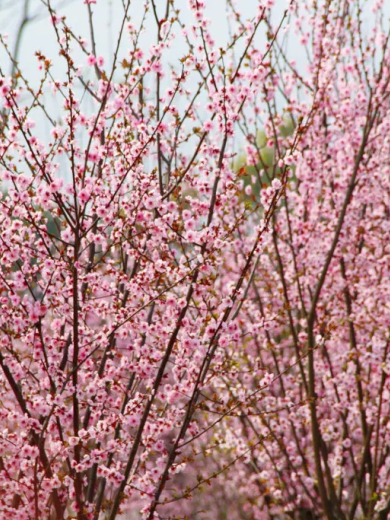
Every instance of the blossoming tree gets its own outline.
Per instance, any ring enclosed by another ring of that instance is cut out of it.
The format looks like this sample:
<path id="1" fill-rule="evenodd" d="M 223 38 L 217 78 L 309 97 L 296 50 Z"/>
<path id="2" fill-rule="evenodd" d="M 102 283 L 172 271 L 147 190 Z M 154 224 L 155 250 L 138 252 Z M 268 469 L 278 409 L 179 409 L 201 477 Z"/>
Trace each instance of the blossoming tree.
<path id="1" fill-rule="evenodd" d="M 245 348 L 234 352 L 237 362 L 236 383 L 228 379 L 218 392 L 218 400 L 230 399 L 239 405 L 238 419 L 221 426 L 217 436 L 225 452 L 242 453 L 243 457 L 235 467 L 236 483 L 222 482 L 219 493 L 229 493 L 242 506 L 236 517 L 272 518 L 276 517 L 345 519 L 360 518 L 386 519 L 390 513 L 389 344 L 389 196 L 388 143 L 390 79 L 388 37 L 383 24 L 382 2 L 373 6 L 373 29 L 362 32 L 361 21 L 367 14 L 357 2 L 325 2 L 313 10 L 304 2 L 298 6 L 298 28 L 304 23 L 312 29 L 301 38 L 309 56 L 310 74 L 302 78 L 293 70 L 295 84 L 307 89 L 315 100 L 315 114 L 309 105 L 303 115 L 311 119 L 300 139 L 301 154 L 278 211 L 272 215 L 271 234 L 266 251 L 261 253 L 248 298 L 241 314 L 242 333 L 246 333 L 249 322 L 257 325 L 244 342 Z M 266 162 L 264 153 L 254 135 L 247 131 L 247 161 L 260 177 L 273 178 L 275 166 Z M 266 133 L 269 145 L 278 155 L 281 140 L 274 105 L 270 102 Z M 257 374 L 258 366 L 266 372 L 260 384 L 268 388 L 259 399 Z M 291 68 L 289 63 L 277 73 L 280 78 L 286 78 Z M 241 125 L 248 129 L 243 115 Z M 257 444 L 249 453 L 244 450 Z"/>
<path id="2" fill-rule="evenodd" d="M 0 370 L 0 516 L 9 519 L 69 519 L 169 518 L 198 515 L 237 518 L 386 518 L 390 510 L 387 354 L 389 337 L 389 102 L 390 58 L 382 2 L 375 3 L 373 30 L 363 28 L 360 1 L 287 2 L 282 11 L 270 0 L 253 3 L 246 17 L 228 0 L 229 36 L 221 47 L 215 43 L 205 1 L 191 0 L 185 10 L 176 2 L 122 2 L 123 13 L 112 57 L 103 59 L 91 0 L 84 2 L 89 34 L 80 36 L 49 0 L 44 1 L 57 49 L 37 50 L 39 81 L 34 87 L 2 34 L 1 41 L 11 64 L 11 75 L 0 65 L 0 172 L 3 190 L 0 208 Z M 299 65 L 290 57 L 289 36 L 307 55 Z M 237 151 L 244 143 L 250 172 L 235 167 Z M 257 136 L 263 128 L 271 157 L 266 161 Z M 292 132 L 282 131 L 288 117 Z M 52 130 L 42 132 L 43 120 Z"/>

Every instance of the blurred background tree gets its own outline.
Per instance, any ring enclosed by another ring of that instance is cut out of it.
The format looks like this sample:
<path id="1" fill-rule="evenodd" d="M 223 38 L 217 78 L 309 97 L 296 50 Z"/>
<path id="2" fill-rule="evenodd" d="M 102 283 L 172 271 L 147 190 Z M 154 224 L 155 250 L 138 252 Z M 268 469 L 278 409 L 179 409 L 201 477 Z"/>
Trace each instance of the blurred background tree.
<path id="1" fill-rule="evenodd" d="M 244 195 L 248 201 L 255 201 L 259 199 L 260 191 L 261 187 L 268 187 L 274 178 L 280 177 L 281 170 L 278 164 L 278 160 L 275 145 L 267 138 L 265 130 L 262 129 L 258 131 L 255 139 L 253 139 L 253 144 L 248 146 L 238 154 L 234 164 L 235 171 L 242 170 L 243 188 Z M 283 117 L 283 125 L 280 126 L 279 130 L 281 138 L 287 138 L 293 135 L 295 127 L 295 123 L 291 116 L 287 115 Z M 294 173 L 294 166 L 291 168 Z"/>

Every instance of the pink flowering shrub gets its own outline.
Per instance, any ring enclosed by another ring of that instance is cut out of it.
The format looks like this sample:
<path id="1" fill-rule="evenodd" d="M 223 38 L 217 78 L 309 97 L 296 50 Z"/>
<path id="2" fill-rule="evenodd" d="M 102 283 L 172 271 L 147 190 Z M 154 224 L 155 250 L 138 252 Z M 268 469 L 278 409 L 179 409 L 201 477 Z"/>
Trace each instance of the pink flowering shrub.
<path id="1" fill-rule="evenodd" d="M 318 11 L 309 11 L 301 4 L 296 14 L 310 25 L 310 74 L 295 81 L 305 84 L 316 101 L 318 111 L 308 106 L 305 114 L 310 120 L 298 144 L 301 154 L 279 209 L 272 217 L 272 234 L 260 255 L 246 301 L 240 312 L 241 347 L 232 353 L 237 367 L 218 389 L 218 403 L 229 403 L 230 409 L 220 408 L 227 418 L 216 426 L 214 435 L 222 452 L 237 460 L 229 476 L 217 483 L 215 494 L 233 518 L 351 519 L 355 518 L 386 519 L 390 512 L 390 392 L 389 369 L 390 315 L 389 310 L 390 288 L 389 207 L 390 199 L 388 130 L 390 126 L 390 76 L 388 40 L 380 25 L 381 7 L 378 2 L 376 24 L 366 38 L 360 33 L 362 47 L 357 49 L 355 37 L 359 32 L 357 2 L 341 2 L 338 8 L 329 3 L 318 5 Z M 253 135 L 246 136 L 251 145 L 250 160 L 258 176 L 279 187 L 280 180 L 272 180 L 276 166 L 264 163 L 264 155 Z M 269 119 L 265 126 L 266 136 L 277 151 L 280 141 L 278 121 L 269 106 Z M 221 460 L 216 457 L 206 465 L 218 472 L 221 467 Z M 377 42 L 375 63 L 368 63 Z M 263 204 L 269 200 L 262 193 Z M 229 418 L 233 411 L 238 419 Z"/>
<path id="2" fill-rule="evenodd" d="M 94 0 L 85 0 L 91 42 L 75 35 L 69 22 L 46 3 L 63 69 L 58 80 L 53 75 L 54 63 L 45 50 L 37 52 L 39 83 L 34 89 L 2 36 L 1 40 L 15 71 L 11 77 L 1 68 L 0 174 L 3 192 L 0 204 L 0 343 L 0 517 L 20 520 L 174 518 L 201 514 L 207 518 L 271 518 L 385 519 L 390 509 L 390 443 L 388 362 L 389 328 L 389 94 L 390 66 L 387 34 L 381 21 L 382 3 L 375 4 L 373 29 L 362 30 L 358 1 L 288 2 L 281 13 L 271 0 L 254 5 L 246 19 L 228 0 L 229 38 L 221 47 L 216 44 L 204 0 L 191 0 L 183 15 L 176 3 L 146 1 L 140 25 L 133 22 L 131 1 L 126 2 L 113 57 L 102 57 L 93 19 Z M 297 67 L 285 40 L 289 33 L 308 57 Z M 247 163 L 256 174 L 248 178 L 246 167 L 235 168 L 238 149 L 246 149 Z M 266 162 L 257 135 L 263 129 L 272 159 Z M 153 26 L 157 43 L 146 45 L 142 34 Z M 61 106 L 59 118 L 50 113 L 49 97 Z M 292 135 L 282 131 L 287 116 L 292 122 Z M 51 125 L 48 134 L 41 132 L 42 120 Z M 177 60 L 172 58 L 178 47 L 184 51 Z"/>

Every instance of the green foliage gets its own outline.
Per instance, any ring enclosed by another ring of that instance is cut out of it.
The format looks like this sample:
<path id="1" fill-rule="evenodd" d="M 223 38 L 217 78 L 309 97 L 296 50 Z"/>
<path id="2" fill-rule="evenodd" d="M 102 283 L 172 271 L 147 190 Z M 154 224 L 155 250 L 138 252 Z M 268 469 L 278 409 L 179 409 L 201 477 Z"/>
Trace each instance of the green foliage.
<path id="1" fill-rule="evenodd" d="M 244 197 L 250 200 L 258 200 L 261 187 L 266 187 L 270 185 L 273 178 L 280 176 L 280 169 L 277 165 L 275 159 L 276 155 L 275 150 L 275 146 L 271 147 L 267 146 L 267 140 L 265 130 L 259 130 L 257 134 L 255 146 L 259 155 L 259 162 L 255 165 L 248 165 L 246 155 L 243 151 L 239 154 L 234 164 L 234 171 L 242 170 L 242 178 L 244 182 Z M 280 136 L 284 138 L 291 136 L 294 131 L 294 123 L 290 115 L 284 118 L 285 123 L 279 128 Z M 249 184 L 252 189 L 252 195 L 245 195 L 245 189 Z"/>

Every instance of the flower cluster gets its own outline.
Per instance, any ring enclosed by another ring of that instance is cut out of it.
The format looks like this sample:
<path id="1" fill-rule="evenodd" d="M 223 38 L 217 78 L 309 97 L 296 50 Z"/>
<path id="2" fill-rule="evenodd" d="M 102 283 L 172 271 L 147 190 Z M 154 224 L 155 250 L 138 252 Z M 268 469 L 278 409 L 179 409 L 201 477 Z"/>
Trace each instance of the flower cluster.
<path id="1" fill-rule="evenodd" d="M 0 517 L 23 520 L 76 518 L 80 520 L 118 519 L 135 512 L 145 520 L 193 515 L 203 508 L 206 519 L 228 514 L 231 520 L 246 518 L 385 518 L 390 510 L 390 454 L 388 358 L 389 340 L 389 192 L 390 63 L 379 3 L 373 12 L 378 21 L 367 35 L 362 32 L 360 3 L 351 0 L 288 3 L 281 14 L 273 0 L 262 2 L 245 18 L 232 0 L 226 1 L 230 37 L 221 47 L 217 46 L 208 2 L 193 0 L 182 11 L 172 2 L 145 1 L 141 18 L 129 0 L 122 1 L 124 12 L 112 57 L 102 57 L 94 23 L 95 0 L 84 0 L 90 41 L 76 36 L 69 21 L 48 4 L 48 24 L 56 39 L 63 73 L 55 80 L 53 60 L 37 52 L 39 86 L 34 90 L 4 38 L 0 38 L 14 65 L 14 76 L 0 76 L 0 178 L 3 186 L 0 204 Z M 308 63 L 296 65 L 286 45 L 286 30 L 307 53 Z M 61 110 L 58 118 L 49 113 L 54 100 Z M 144 36 L 152 29 L 156 33 L 152 45 Z M 378 41 L 382 49 L 380 57 L 373 49 Z M 185 49 L 178 59 L 173 58 L 177 49 Z"/>

